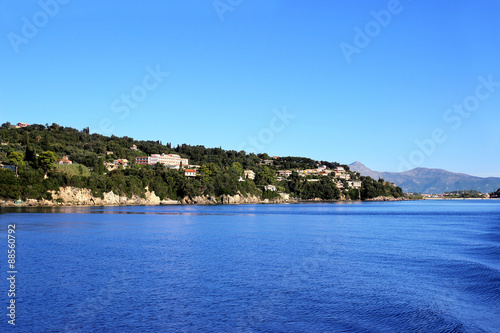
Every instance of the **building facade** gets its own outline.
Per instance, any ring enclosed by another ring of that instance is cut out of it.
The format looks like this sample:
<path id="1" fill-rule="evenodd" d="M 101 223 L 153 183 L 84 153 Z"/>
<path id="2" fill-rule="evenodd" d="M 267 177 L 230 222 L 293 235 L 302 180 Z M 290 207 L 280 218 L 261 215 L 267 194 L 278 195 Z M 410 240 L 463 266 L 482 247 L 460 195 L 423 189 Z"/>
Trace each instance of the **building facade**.
<path id="1" fill-rule="evenodd" d="M 255 172 L 252 170 L 244 170 L 244 177 L 248 179 L 253 180 L 255 179 Z"/>
<path id="2" fill-rule="evenodd" d="M 189 165 L 188 159 L 182 158 L 178 155 L 174 154 L 153 154 L 149 156 L 136 157 L 136 164 L 147 165 L 145 164 L 154 165 L 160 163 L 168 167 L 172 168 L 179 169 L 181 165 L 185 166 Z"/>
<path id="3" fill-rule="evenodd" d="M 72 163 L 72 162 L 73 161 L 69 160 L 68 156 L 63 156 L 63 158 L 58 160 L 58 164 L 63 165 L 73 164 Z"/>

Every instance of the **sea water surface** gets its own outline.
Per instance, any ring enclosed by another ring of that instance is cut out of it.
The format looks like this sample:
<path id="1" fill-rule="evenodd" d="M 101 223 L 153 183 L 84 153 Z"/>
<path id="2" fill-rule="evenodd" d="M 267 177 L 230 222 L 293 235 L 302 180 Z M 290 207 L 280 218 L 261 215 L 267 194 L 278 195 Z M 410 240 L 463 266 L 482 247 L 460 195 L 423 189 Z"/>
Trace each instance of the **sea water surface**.
<path id="1" fill-rule="evenodd" d="M 3 311 L 0 327 L 2 332 L 10 331 L 7 314 L 7 224 L 16 224 L 16 331 L 21 332 L 500 332 L 500 201 L 490 200 L 303 204 L 285 205 L 89 207 L 40 209 L 1 209 L 0 219 L 2 284 L 0 292 Z"/>

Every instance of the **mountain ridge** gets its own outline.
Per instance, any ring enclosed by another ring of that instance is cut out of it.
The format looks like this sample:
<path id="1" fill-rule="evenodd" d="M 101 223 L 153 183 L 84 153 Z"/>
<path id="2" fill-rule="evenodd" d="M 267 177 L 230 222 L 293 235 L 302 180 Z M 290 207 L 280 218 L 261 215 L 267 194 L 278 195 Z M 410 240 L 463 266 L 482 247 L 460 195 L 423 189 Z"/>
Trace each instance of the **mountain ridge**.
<path id="1" fill-rule="evenodd" d="M 440 193 L 459 190 L 476 190 L 484 193 L 493 192 L 500 187 L 500 177 L 482 177 L 474 176 L 463 173 L 455 173 L 447 170 L 434 168 L 424 168 L 420 167 L 402 172 L 374 171 L 367 167 L 358 160 L 348 165 L 350 169 L 359 173 L 364 176 L 369 176 L 375 179 L 382 178 L 387 181 L 392 182 L 403 189 L 404 192 L 418 192 L 427 194 L 436 193 Z"/>

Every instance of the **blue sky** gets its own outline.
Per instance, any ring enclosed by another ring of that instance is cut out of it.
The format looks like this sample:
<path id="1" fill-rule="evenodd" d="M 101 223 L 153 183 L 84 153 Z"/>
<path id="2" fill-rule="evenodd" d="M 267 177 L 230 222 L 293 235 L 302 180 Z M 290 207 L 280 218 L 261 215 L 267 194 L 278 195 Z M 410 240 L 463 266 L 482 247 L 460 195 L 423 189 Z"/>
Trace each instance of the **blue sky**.
<path id="1" fill-rule="evenodd" d="M 413 0 L 399 1 L 254 1 L 244 0 L 124 1 L 116 2 L 64 0 L 21 1 L 3 0 L 0 4 L 0 112 L 1 122 L 55 123 L 80 129 L 89 125 L 91 131 L 104 134 L 207 146 L 267 153 L 282 156 L 292 155 L 348 163 L 358 160 L 374 170 L 399 171 L 415 167 L 439 168 L 482 176 L 500 176 L 500 26 L 498 22 L 500 3 L 494 0 L 459 3 Z"/>

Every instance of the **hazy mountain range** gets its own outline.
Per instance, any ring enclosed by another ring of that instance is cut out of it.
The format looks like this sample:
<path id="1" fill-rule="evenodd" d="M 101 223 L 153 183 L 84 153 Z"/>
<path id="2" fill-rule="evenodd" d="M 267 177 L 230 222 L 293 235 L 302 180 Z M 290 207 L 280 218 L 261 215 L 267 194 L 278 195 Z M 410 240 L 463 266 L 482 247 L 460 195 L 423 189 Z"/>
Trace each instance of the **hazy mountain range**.
<path id="1" fill-rule="evenodd" d="M 392 182 L 403 189 L 404 192 L 417 192 L 429 194 L 432 193 L 440 193 L 457 190 L 476 190 L 484 193 L 496 191 L 500 186 L 500 177 L 488 177 L 486 178 L 473 176 L 461 173 L 455 173 L 440 169 L 416 168 L 403 172 L 387 172 L 373 171 L 358 161 L 349 165 L 350 169 L 359 173 L 364 176 L 369 176 L 375 179 L 382 178 L 387 181 Z"/>

